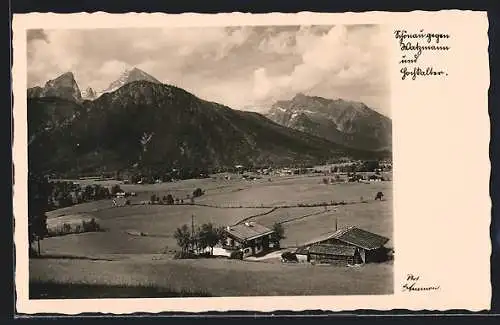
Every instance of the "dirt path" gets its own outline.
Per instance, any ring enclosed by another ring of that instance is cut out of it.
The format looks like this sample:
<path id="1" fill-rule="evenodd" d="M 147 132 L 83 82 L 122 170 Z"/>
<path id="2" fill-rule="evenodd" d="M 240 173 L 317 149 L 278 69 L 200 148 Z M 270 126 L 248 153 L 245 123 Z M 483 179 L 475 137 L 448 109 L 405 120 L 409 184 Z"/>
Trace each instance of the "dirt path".
<path id="1" fill-rule="evenodd" d="M 280 249 L 282 250 L 274 251 L 272 252 L 263 256 L 258 257 L 252 256 L 246 257 L 245 260 L 250 261 L 260 261 L 272 259 L 277 259 L 281 258 L 281 254 L 284 252 L 290 250 L 288 249 Z"/>
<path id="2" fill-rule="evenodd" d="M 259 217 L 270 214 L 278 209 L 276 206 L 268 211 L 254 215 L 252 215 L 243 219 L 242 219 L 233 225 L 234 226 L 242 223 L 253 218 Z"/>

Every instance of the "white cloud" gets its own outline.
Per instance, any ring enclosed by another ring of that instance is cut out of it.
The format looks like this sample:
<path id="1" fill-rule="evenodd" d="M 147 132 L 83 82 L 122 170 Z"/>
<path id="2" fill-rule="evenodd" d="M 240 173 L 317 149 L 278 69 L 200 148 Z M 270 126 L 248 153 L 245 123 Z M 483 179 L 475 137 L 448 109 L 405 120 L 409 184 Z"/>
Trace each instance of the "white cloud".
<path id="1" fill-rule="evenodd" d="M 190 28 L 160 29 L 47 30 L 28 41 L 28 81 L 30 86 L 40 85 L 66 71 L 74 73 L 80 88 L 84 89 L 89 86 L 97 90 L 105 88 L 126 68 L 136 66 L 164 82 L 182 87 L 207 100 L 217 101 L 235 108 L 268 106 L 278 99 L 289 99 L 299 91 L 329 98 L 340 97 L 356 100 L 368 100 L 367 104 L 384 109 L 388 100 L 388 91 L 384 84 L 387 73 L 385 63 L 385 43 L 380 38 L 380 33 L 376 27 L 316 26 L 295 27 Z"/>
<path id="2" fill-rule="evenodd" d="M 259 50 L 270 53 L 287 54 L 291 53 L 293 49 L 295 33 L 291 32 L 282 32 L 274 36 L 270 35 L 269 37 L 265 37 L 258 45 Z"/>
<path id="3" fill-rule="evenodd" d="M 296 33 L 294 45 L 286 47 L 288 51 L 301 56 L 301 62 L 293 67 L 290 72 L 286 74 L 269 76 L 258 69 L 259 73 L 254 74 L 254 84 L 255 94 L 259 96 L 259 100 L 263 100 L 265 96 L 288 98 L 299 92 L 314 94 L 329 98 L 336 97 L 342 97 L 353 100 L 372 99 L 367 104 L 380 108 L 387 108 L 387 89 L 384 89 L 387 75 L 386 58 L 384 51 L 384 45 L 381 41 L 380 33 L 377 28 L 334 26 L 326 33 L 316 33 L 309 27 L 303 27 Z M 282 44 L 283 36 L 277 35 L 274 40 L 266 40 L 266 46 L 275 42 Z M 374 88 L 382 89 L 379 94 L 373 94 Z M 278 52 L 282 52 L 284 48 L 278 47 Z M 272 46 L 267 46 L 265 50 L 271 50 Z M 318 94 L 318 89 L 322 89 L 323 93 Z"/>

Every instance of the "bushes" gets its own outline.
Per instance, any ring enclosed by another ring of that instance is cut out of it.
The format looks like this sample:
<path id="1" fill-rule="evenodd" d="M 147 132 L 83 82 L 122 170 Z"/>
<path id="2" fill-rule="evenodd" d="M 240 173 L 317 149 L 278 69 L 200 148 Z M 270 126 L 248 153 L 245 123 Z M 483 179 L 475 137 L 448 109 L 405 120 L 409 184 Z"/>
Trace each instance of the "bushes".
<path id="1" fill-rule="evenodd" d="M 229 259 L 237 259 L 242 260 L 243 258 L 243 252 L 239 251 L 234 251 L 230 253 Z"/>
<path id="2" fill-rule="evenodd" d="M 104 231 L 95 219 L 94 217 L 90 220 L 82 220 L 81 223 L 72 223 L 74 224 L 66 223 L 60 224 L 55 226 L 48 229 L 48 233 L 49 237 L 61 236 L 69 234 L 76 234 L 88 232 L 97 232 Z"/>
<path id="3" fill-rule="evenodd" d="M 71 225 L 66 223 L 64 223 L 62 229 L 63 233 L 70 233 L 71 231 Z"/>
<path id="4" fill-rule="evenodd" d="M 116 195 L 118 193 L 124 192 L 123 191 L 119 185 L 117 184 L 113 186 L 112 185 L 111 191 L 111 195 Z"/>
<path id="5" fill-rule="evenodd" d="M 101 230 L 99 225 L 93 217 L 90 221 L 88 221 L 82 220 L 82 224 L 83 232 L 97 232 Z"/>
<path id="6" fill-rule="evenodd" d="M 194 190 L 192 196 L 192 197 L 196 198 L 201 196 L 204 195 L 204 191 L 200 188 L 198 188 Z"/>

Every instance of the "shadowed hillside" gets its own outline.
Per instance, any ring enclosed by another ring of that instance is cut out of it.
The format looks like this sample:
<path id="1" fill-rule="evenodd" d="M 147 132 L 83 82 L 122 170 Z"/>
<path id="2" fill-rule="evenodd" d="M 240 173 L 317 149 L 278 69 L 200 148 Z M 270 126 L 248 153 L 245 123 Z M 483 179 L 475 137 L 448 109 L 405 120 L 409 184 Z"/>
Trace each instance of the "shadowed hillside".
<path id="1" fill-rule="evenodd" d="M 109 171 L 132 168 L 165 168 L 180 167 L 190 169 L 230 166 L 235 164 L 254 165 L 274 165 L 298 163 L 318 163 L 337 157 L 345 156 L 373 158 L 375 153 L 350 149 L 327 140 L 276 124 L 260 114 L 234 110 L 219 104 L 202 100 L 180 88 L 146 81 L 137 81 L 126 84 L 116 91 L 104 94 L 94 101 L 85 101 L 80 104 L 57 98 L 30 98 L 28 102 L 29 119 L 33 120 L 30 130 L 31 143 L 29 152 L 31 167 L 44 171 L 71 172 L 86 172 Z"/>

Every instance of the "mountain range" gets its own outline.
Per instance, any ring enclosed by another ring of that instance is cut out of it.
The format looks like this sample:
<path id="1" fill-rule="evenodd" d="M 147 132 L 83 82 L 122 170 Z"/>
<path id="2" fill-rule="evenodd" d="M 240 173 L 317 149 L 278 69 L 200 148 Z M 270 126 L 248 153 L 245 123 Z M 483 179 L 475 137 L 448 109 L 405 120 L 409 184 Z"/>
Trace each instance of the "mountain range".
<path id="1" fill-rule="evenodd" d="M 85 90 L 81 91 L 72 72 L 67 72 L 54 79 L 47 81 L 44 87 L 36 86 L 28 89 L 27 94 L 29 98 L 42 97 L 56 97 L 80 102 L 83 100 L 93 100 L 105 93 L 113 92 L 126 84 L 136 81 L 147 81 L 159 84 L 162 84 L 157 79 L 145 72 L 135 67 L 134 68 L 124 70 L 117 79 L 109 84 L 109 86 L 102 90 L 96 91 L 91 87 L 87 87 Z"/>
<path id="2" fill-rule="evenodd" d="M 387 117 L 368 107 L 364 103 L 348 101 L 340 99 L 333 100 L 314 96 L 309 96 L 299 93 L 289 101 L 279 101 L 274 104 L 266 115 L 270 119 L 282 125 L 324 138 L 330 141 L 349 147 L 366 150 L 392 150 L 392 121 Z"/>
<path id="3" fill-rule="evenodd" d="M 87 87 L 83 98 L 72 73 L 67 73 L 46 83 L 44 87 L 36 87 L 28 89 L 29 168 L 43 172 L 74 173 L 125 170 L 133 168 L 161 170 L 174 168 L 199 169 L 234 166 L 235 164 L 252 165 L 280 165 L 321 163 L 335 158 L 346 157 L 369 159 L 386 156 L 390 153 L 356 148 L 308 132 L 274 122 L 278 115 L 271 112 L 279 106 L 272 108 L 268 117 L 258 113 L 235 110 L 221 104 L 204 100 L 180 88 L 164 84 L 141 70 L 135 68 L 124 73 L 100 94 Z M 359 130 L 356 125 L 351 130 Z"/>
<path id="4" fill-rule="evenodd" d="M 81 102 L 82 100 L 81 92 L 75 80 L 74 74 L 71 72 L 67 72 L 54 79 L 47 81 L 43 87 L 36 86 L 32 88 L 28 88 L 27 93 L 28 98 L 39 97 L 56 97 L 74 101 L 77 102 Z"/>

